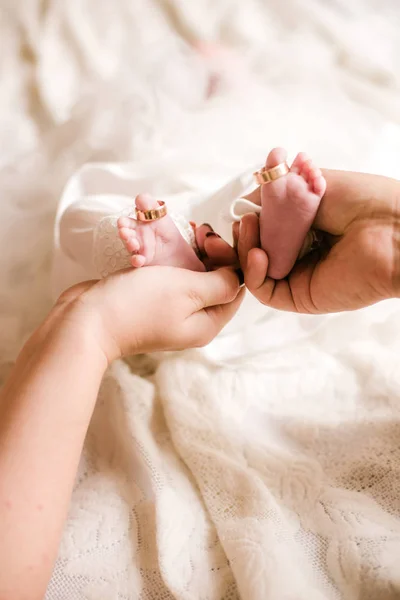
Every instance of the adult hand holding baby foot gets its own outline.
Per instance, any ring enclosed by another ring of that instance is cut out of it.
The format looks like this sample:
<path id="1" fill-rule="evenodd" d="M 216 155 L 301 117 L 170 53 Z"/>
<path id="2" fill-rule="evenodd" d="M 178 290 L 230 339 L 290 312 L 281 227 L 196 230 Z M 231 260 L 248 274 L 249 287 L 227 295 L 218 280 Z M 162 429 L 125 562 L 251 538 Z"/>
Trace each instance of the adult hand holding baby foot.
<path id="1" fill-rule="evenodd" d="M 262 236 L 259 218 L 254 214 L 245 215 L 240 225 L 240 231 L 236 231 L 239 258 L 244 273 L 246 286 L 259 301 L 274 308 L 302 313 L 323 313 L 353 310 L 399 295 L 400 259 L 400 182 L 380 176 L 357 173 L 324 170 L 323 175 L 327 183 L 327 191 L 323 197 L 312 226 L 324 234 L 324 247 L 311 253 L 296 264 L 285 280 L 279 281 L 271 277 L 271 257 L 262 247 Z M 277 224 L 272 220 L 271 227 Z"/>
<path id="2" fill-rule="evenodd" d="M 274 148 L 267 157 L 265 168 L 255 174 L 257 181 L 262 185 L 246 198 L 257 204 L 261 204 L 260 223 L 260 241 L 262 249 L 269 255 L 269 276 L 274 279 L 283 279 L 290 271 L 298 258 L 307 235 L 312 225 L 322 197 L 326 189 L 326 182 L 319 168 L 315 166 L 305 153 L 298 153 L 290 169 L 286 162 L 287 154 L 283 148 Z"/>
<path id="3" fill-rule="evenodd" d="M 240 290 L 238 277 L 232 269 L 222 269 L 212 272 L 199 272 L 167 266 L 153 266 L 148 268 L 120 271 L 100 281 L 79 284 L 62 295 L 61 302 L 70 304 L 74 319 L 80 322 L 87 332 L 95 338 L 109 363 L 120 356 L 166 350 L 178 350 L 202 346 L 210 342 L 231 319 L 239 308 L 244 295 L 244 290 Z M 70 310 L 66 315 L 70 320 Z"/>
<path id="4" fill-rule="evenodd" d="M 269 153 L 265 167 L 260 171 L 254 174 L 260 186 L 251 193 L 242 197 L 254 205 L 262 206 L 259 219 L 253 215 L 259 231 L 258 242 L 269 258 L 269 276 L 275 279 L 282 279 L 289 273 L 296 261 L 310 251 L 319 237 L 317 232 L 310 232 L 321 198 L 327 186 L 321 172 L 304 153 L 299 153 L 290 169 L 286 162 L 286 151 L 278 147 Z M 206 254 L 212 266 L 227 265 L 238 265 L 238 257 L 231 247 L 214 233 L 214 238 L 205 245 Z M 239 222 L 234 224 L 234 236 L 237 243 Z"/>

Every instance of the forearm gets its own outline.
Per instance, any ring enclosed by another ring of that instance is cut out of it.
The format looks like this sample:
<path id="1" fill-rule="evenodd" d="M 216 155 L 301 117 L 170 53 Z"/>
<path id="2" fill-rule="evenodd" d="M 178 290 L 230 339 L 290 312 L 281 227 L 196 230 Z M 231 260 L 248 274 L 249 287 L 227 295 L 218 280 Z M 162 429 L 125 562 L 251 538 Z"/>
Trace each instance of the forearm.
<path id="1" fill-rule="evenodd" d="M 106 364 L 105 357 L 97 349 L 86 329 L 59 314 L 40 328 L 26 345 L 0 397 L 0 599 L 42 598 L 54 563 L 84 440 Z"/>

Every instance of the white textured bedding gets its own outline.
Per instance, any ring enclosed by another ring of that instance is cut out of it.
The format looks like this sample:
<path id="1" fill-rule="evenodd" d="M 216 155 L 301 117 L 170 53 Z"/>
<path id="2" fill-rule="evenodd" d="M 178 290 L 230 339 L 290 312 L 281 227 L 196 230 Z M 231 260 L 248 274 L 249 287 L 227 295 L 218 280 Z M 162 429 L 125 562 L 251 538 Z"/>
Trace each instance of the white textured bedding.
<path id="1" fill-rule="evenodd" d="M 151 360 L 115 364 L 106 377 L 91 426 L 57 566 L 47 597 L 53 599 L 234 599 L 320 599 L 393 599 L 400 596 L 400 382 L 399 378 L 400 310 L 394 301 L 359 313 L 333 316 L 299 341 L 267 350 L 255 326 L 244 335 L 247 350 L 243 356 L 221 363 L 194 351 L 162 358 L 157 373 Z M 5 375 L 21 344 L 52 302 L 49 281 L 54 214 L 68 176 L 86 160 L 130 160 L 137 166 L 150 157 L 180 161 L 189 185 L 210 192 L 261 157 L 275 143 L 310 152 L 324 166 L 367 169 L 398 176 L 400 105 L 399 9 L 396 0 L 264 1 L 121 0 L 111 3 L 90 0 L 6 2 L 0 7 L 0 241 L 0 377 Z M 201 100 L 207 77 L 183 41 L 214 37 L 237 48 L 255 73 L 256 81 L 204 104 Z M 297 316 L 277 315 L 271 318 L 270 338 L 298 327 Z"/>

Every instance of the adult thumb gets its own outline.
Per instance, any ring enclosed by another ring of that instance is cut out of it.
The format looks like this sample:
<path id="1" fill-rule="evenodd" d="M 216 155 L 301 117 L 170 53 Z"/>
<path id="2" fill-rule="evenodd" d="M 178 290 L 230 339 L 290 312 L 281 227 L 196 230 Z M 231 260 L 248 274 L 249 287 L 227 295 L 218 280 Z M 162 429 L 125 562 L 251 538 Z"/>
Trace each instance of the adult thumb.
<path id="1" fill-rule="evenodd" d="M 199 273 L 193 272 L 189 282 L 190 288 L 189 292 L 191 297 L 195 302 L 195 311 L 214 306 L 227 304 L 233 301 L 237 296 L 239 292 L 241 284 L 238 274 L 231 268 L 221 268 L 215 271 Z"/>

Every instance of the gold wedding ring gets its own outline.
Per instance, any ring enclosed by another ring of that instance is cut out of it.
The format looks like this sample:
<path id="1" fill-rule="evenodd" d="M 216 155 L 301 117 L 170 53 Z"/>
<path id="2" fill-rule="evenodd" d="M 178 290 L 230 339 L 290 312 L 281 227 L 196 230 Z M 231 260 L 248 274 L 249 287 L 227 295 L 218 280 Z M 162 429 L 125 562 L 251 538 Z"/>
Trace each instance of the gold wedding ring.
<path id="1" fill-rule="evenodd" d="M 167 208 L 165 202 L 161 201 L 158 201 L 159 207 L 154 209 L 146 210 L 141 210 L 137 208 L 135 210 L 137 220 L 143 222 L 149 222 L 161 219 L 162 218 L 167 215 Z"/>
<path id="2" fill-rule="evenodd" d="M 290 170 L 287 162 L 283 162 L 274 167 L 268 169 L 264 168 L 254 173 L 254 177 L 257 183 L 261 185 L 267 184 L 280 178 L 288 174 Z"/>

